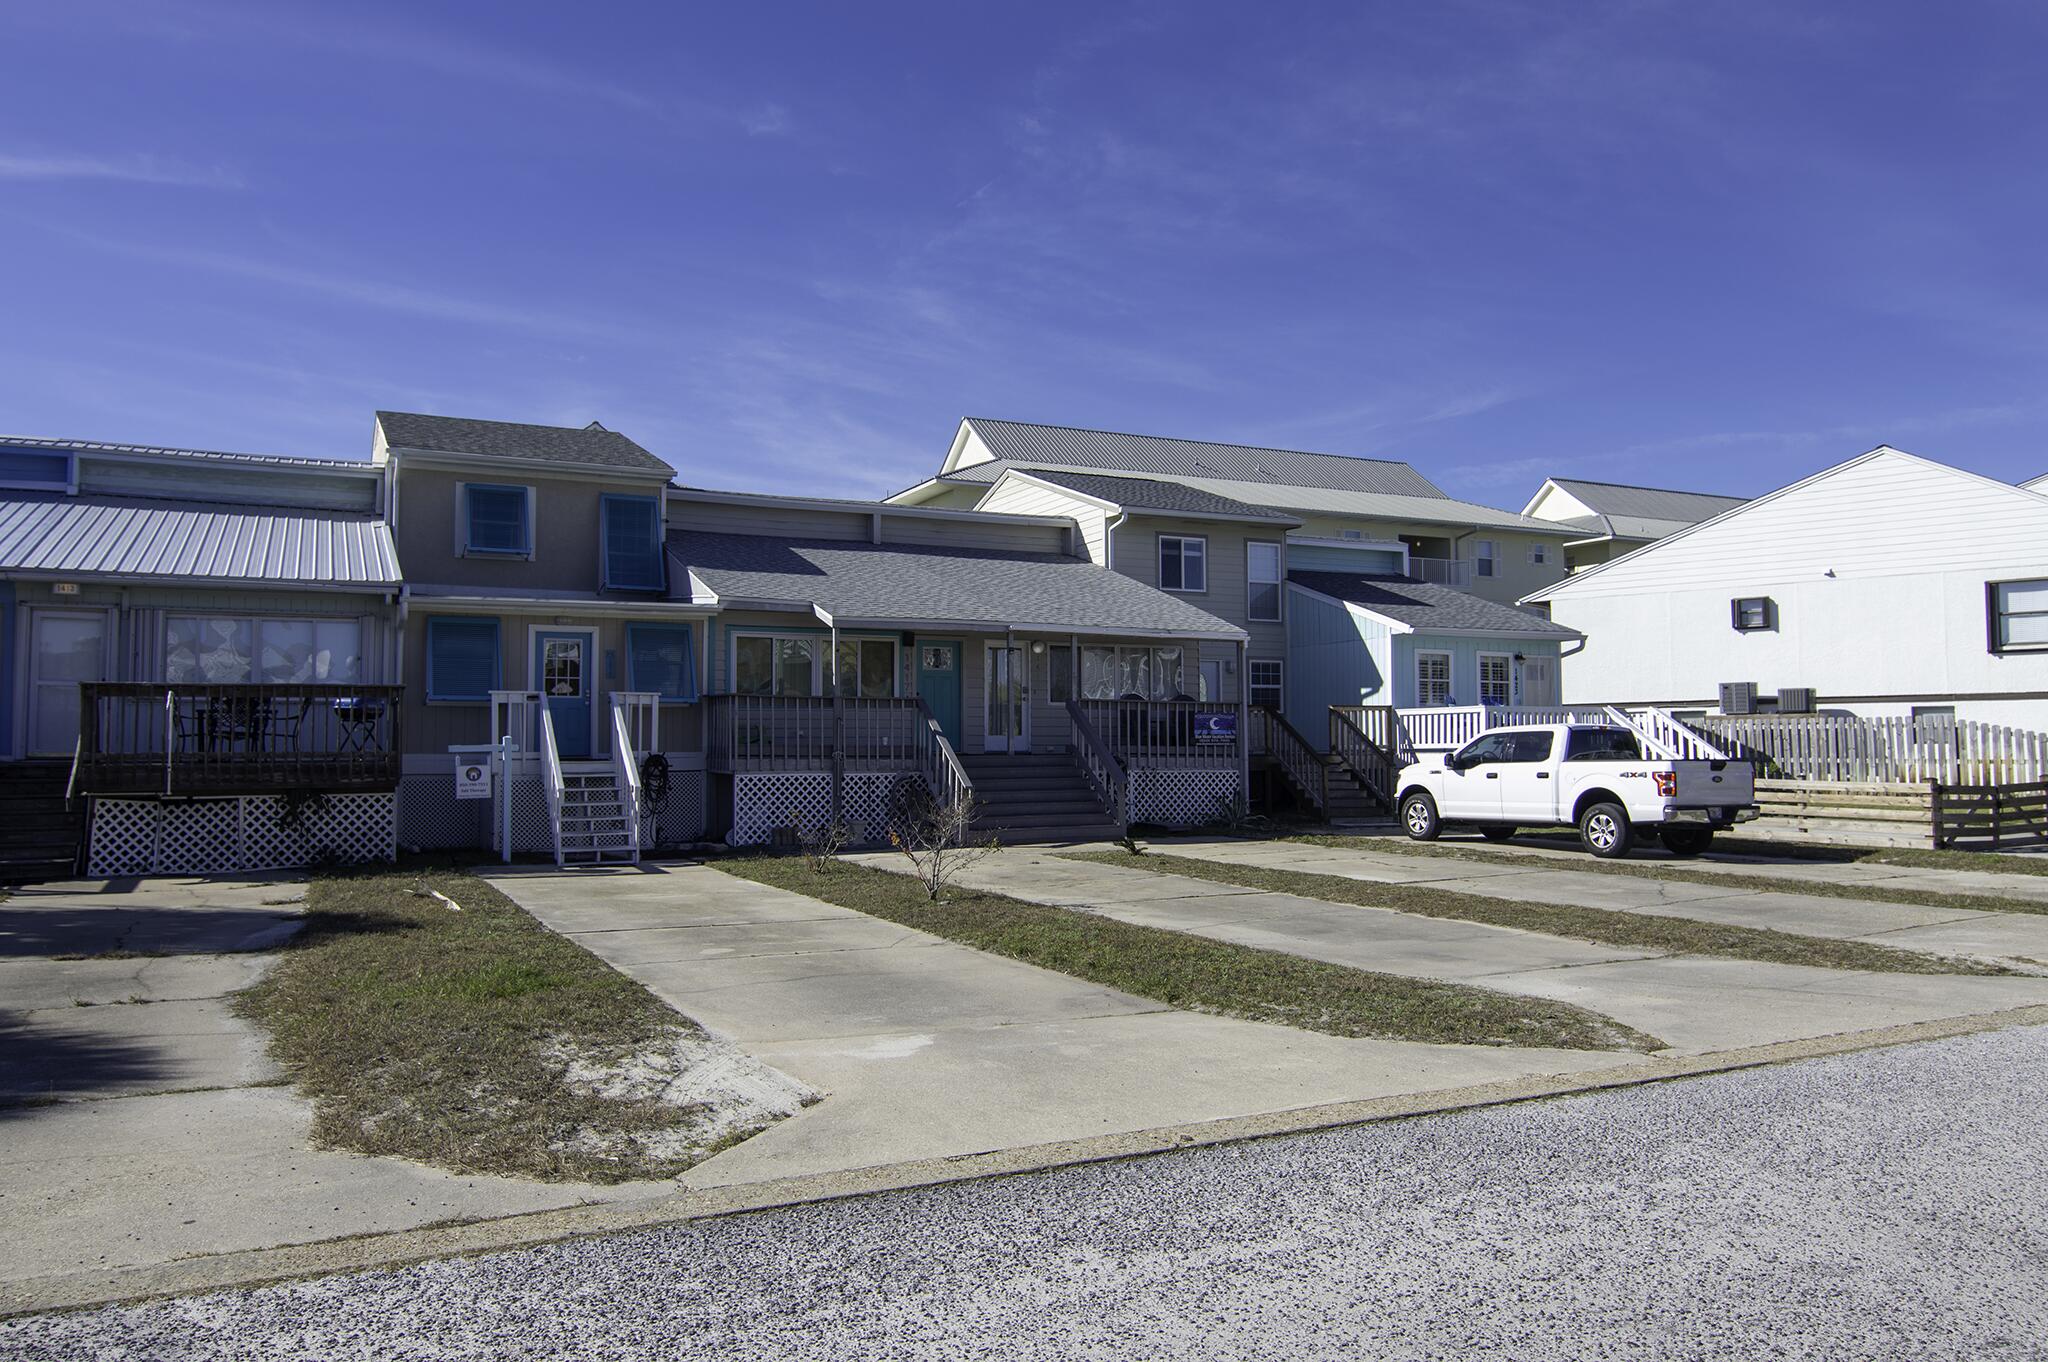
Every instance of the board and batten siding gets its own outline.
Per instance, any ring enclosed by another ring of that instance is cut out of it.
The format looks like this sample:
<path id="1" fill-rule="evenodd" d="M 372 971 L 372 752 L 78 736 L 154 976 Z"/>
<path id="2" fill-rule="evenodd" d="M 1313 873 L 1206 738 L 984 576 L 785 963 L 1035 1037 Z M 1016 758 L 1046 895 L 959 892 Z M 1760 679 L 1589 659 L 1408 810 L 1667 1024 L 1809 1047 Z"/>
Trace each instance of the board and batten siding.
<path id="1" fill-rule="evenodd" d="M 2048 499 L 1894 451 L 1880 451 L 1560 586 L 1551 601 L 1554 620 L 1587 635 L 1585 647 L 1565 660 L 1562 681 L 1566 703 L 1651 703 L 1712 707 L 1722 682 L 1754 682 L 1765 697 L 1784 687 L 1812 687 L 1827 708 L 1879 715 L 1916 703 L 1956 703 L 1958 715 L 2048 731 L 2048 654 L 1993 654 L 1988 643 L 1987 582 L 2048 577 Z M 1767 596 L 1776 609 L 1774 628 L 1744 633 L 1732 627 L 1732 600 Z"/>
<path id="2" fill-rule="evenodd" d="M 1107 523 L 1111 515 L 1094 502 L 1071 494 L 1064 490 L 1017 478 L 1006 478 L 994 488 L 978 508 L 983 511 L 1011 515 L 1063 516 L 1072 520 L 1078 528 L 1080 555 L 1101 566 L 1107 562 Z"/>
<path id="3" fill-rule="evenodd" d="M 1320 751 L 1328 746 L 1327 710 L 1330 706 L 1395 703 L 1390 697 L 1393 648 L 1389 629 L 1382 622 L 1320 596 L 1297 589 L 1287 591 L 1290 635 L 1286 656 L 1284 711 L 1289 721 Z"/>

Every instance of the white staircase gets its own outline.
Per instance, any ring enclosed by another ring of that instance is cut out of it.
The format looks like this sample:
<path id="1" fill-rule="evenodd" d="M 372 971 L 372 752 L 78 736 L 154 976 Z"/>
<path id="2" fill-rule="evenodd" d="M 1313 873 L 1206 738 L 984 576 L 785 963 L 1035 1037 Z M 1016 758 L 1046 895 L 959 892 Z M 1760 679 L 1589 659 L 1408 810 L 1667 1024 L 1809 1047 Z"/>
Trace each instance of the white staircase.
<path id="1" fill-rule="evenodd" d="M 558 865 L 638 862 L 639 842 L 633 792 L 621 789 L 618 775 L 611 761 L 562 762 L 562 789 L 554 829 Z"/>

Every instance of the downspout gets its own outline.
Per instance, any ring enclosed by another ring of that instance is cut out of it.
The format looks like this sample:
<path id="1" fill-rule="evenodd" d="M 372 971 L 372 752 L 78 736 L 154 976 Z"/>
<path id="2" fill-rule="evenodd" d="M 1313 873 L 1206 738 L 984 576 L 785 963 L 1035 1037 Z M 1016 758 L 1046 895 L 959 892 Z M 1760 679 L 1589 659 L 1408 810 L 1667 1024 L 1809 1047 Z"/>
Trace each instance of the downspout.
<path id="1" fill-rule="evenodd" d="M 1105 525 L 1104 545 L 1105 559 L 1104 567 L 1110 570 L 1115 571 L 1115 531 L 1128 519 L 1128 512 L 1120 509 L 1114 520 L 1107 521 Z"/>

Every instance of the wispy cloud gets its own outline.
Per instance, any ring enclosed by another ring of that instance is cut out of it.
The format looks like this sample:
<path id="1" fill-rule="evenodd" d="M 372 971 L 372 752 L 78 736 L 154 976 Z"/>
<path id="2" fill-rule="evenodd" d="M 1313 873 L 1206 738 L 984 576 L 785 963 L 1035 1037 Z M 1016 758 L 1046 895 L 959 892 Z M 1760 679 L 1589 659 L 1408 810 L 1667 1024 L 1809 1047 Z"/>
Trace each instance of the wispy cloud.
<path id="1" fill-rule="evenodd" d="M 246 183 L 238 173 L 221 166 L 208 167 L 147 155 L 104 157 L 81 155 L 37 155 L 0 153 L 0 180 L 89 180 L 216 189 L 242 189 Z"/>

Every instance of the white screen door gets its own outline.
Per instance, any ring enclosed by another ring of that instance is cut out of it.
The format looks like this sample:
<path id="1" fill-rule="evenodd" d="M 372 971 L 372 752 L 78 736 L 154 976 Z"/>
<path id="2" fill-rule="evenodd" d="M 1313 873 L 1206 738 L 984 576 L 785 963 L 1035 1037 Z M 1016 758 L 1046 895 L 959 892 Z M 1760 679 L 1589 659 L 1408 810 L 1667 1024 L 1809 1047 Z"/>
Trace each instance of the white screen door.
<path id="1" fill-rule="evenodd" d="M 986 651 L 984 752 L 1024 752 L 1029 750 L 1028 661 L 1023 649 L 991 644 Z"/>
<path id="2" fill-rule="evenodd" d="M 105 679 L 106 615 L 98 612 L 64 612 L 37 610 L 32 613 L 27 753 L 38 755 L 73 753 L 79 733 L 79 683 Z"/>

